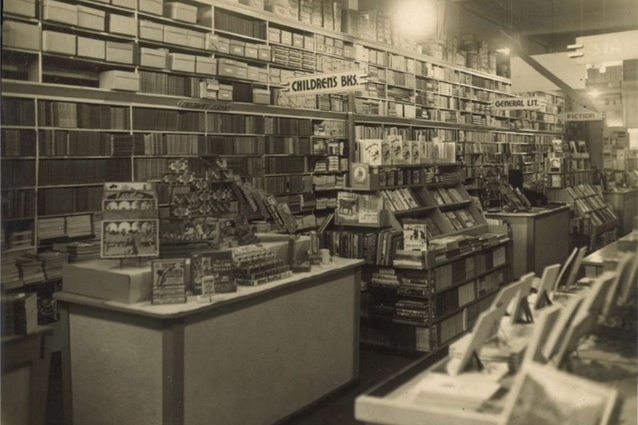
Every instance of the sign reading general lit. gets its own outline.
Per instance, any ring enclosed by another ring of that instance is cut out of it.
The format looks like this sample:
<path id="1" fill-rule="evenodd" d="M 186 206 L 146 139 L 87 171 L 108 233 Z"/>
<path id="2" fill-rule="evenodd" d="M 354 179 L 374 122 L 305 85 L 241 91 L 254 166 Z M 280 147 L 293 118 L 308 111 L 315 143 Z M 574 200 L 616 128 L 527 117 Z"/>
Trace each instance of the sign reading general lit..
<path id="1" fill-rule="evenodd" d="M 285 93 L 289 96 L 294 96 L 333 93 L 362 90 L 366 82 L 366 74 L 365 70 L 360 69 L 354 70 L 322 74 L 315 74 L 291 78 L 286 81 Z"/>
<path id="2" fill-rule="evenodd" d="M 567 112 L 563 114 L 563 120 L 567 122 L 568 121 L 598 121 L 603 119 L 603 113 L 597 112 Z"/>
<path id="3" fill-rule="evenodd" d="M 544 109 L 545 105 L 545 101 L 541 98 L 529 97 L 525 97 L 521 98 L 505 98 L 497 99 L 492 101 L 492 107 L 497 110 L 540 110 Z"/>

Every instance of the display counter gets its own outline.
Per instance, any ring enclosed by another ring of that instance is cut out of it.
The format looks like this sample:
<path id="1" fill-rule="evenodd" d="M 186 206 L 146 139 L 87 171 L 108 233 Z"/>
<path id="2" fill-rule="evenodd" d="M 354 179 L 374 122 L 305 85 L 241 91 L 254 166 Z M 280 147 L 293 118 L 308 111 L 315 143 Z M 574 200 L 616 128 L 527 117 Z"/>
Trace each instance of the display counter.
<path id="1" fill-rule="evenodd" d="M 184 304 L 152 306 L 149 301 L 133 303 L 110 301 L 64 292 L 55 295 L 60 305 L 66 418 L 76 424 L 112 425 L 165 424 L 226 424 L 271 424 L 288 416 L 352 382 L 358 376 L 359 309 L 361 261 L 336 258 L 330 266 L 313 266 L 313 272 L 295 274 L 289 278 L 254 287 L 239 287 L 236 293 L 214 295 L 212 303 L 200 304 L 192 297 Z"/>
<path id="2" fill-rule="evenodd" d="M 619 217 L 619 225 L 617 229 L 617 236 L 621 237 L 631 232 L 633 228 L 634 219 L 638 213 L 638 189 L 634 188 L 630 189 L 621 189 L 614 191 L 607 191 L 603 193 L 604 198 L 611 206 L 614 212 Z"/>
<path id="3" fill-rule="evenodd" d="M 582 263 L 585 269 L 585 275 L 588 277 L 595 277 L 601 274 L 605 271 L 605 264 L 608 263 L 615 267 L 615 262 L 620 258 L 620 254 L 626 252 L 638 252 L 636 248 L 636 241 L 638 238 L 638 231 L 633 232 L 628 234 L 584 258 Z"/>
<path id="4" fill-rule="evenodd" d="M 511 224 L 514 254 L 513 265 L 514 278 L 518 278 L 527 273 L 532 271 L 540 276 L 546 266 L 557 263 L 562 263 L 567 259 L 569 252 L 569 216 L 570 210 L 568 206 L 562 206 L 551 209 L 534 209 L 528 212 L 509 212 L 489 213 L 485 214 L 488 219 L 495 219 L 506 220 Z"/>

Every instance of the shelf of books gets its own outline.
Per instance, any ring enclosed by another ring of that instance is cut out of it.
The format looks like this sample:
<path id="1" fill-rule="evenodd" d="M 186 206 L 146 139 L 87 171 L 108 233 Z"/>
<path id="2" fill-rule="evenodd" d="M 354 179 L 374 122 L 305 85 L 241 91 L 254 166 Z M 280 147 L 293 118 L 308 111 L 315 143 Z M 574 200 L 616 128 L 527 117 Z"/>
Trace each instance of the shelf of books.
<path id="1" fill-rule="evenodd" d="M 574 235 L 579 236 L 583 239 L 583 243 L 589 247 L 592 252 L 610 243 L 616 239 L 616 228 L 619 224 L 619 220 L 610 205 L 604 200 L 602 196 L 594 187 L 589 184 L 581 184 L 560 189 L 548 190 L 547 195 L 549 200 L 554 201 L 563 202 L 571 205 L 574 213 L 572 223 L 572 227 Z"/>

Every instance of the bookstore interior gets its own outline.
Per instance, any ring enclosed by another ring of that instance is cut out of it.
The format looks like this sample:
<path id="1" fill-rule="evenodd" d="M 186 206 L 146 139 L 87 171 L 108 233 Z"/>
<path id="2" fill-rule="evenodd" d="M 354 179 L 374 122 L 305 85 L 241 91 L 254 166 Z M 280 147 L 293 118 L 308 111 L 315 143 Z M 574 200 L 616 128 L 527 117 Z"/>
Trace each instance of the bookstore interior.
<path id="1" fill-rule="evenodd" d="M 637 423 L 638 154 L 638 5 L 632 0 L 7 0 L 2 4 L 1 195 L 1 423 L 8 425 L 385 424 L 584 425 Z"/>

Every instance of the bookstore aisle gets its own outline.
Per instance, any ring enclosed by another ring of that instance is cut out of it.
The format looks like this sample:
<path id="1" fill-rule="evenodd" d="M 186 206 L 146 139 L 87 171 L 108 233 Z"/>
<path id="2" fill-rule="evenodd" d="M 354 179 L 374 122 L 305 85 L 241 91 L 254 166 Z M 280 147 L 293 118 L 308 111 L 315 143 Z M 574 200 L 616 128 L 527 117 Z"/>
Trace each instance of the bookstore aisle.
<path id="1" fill-rule="evenodd" d="M 638 7 L 633 0 L 565 0 L 555 7 L 542 0 L 488 2 L 471 0 L 7 0 L 2 3 L 0 146 L 0 286 L 2 389 L 0 422 L 12 425 L 156 424 L 166 425 L 377 424 L 394 425 L 467 423 L 523 425 L 529 422 L 603 424 L 629 423 L 636 414 L 636 296 L 638 237 Z M 550 387 L 569 388 L 558 402 Z M 536 405 L 549 415 L 536 419 Z"/>

